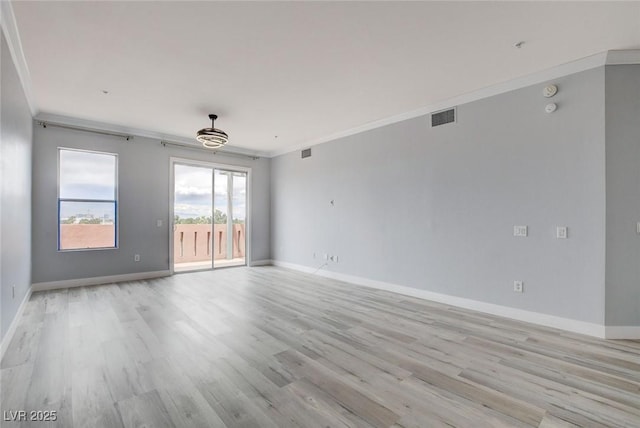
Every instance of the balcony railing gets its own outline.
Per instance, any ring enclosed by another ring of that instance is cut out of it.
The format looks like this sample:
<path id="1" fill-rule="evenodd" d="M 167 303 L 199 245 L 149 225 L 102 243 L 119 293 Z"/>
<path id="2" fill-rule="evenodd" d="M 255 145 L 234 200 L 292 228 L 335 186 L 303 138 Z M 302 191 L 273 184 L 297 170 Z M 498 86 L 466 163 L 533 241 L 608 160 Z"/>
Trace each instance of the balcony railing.
<path id="1" fill-rule="evenodd" d="M 212 231 L 211 224 L 176 224 L 174 228 L 174 259 L 175 263 L 181 263 L 203 261 L 211 260 L 212 254 L 214 260 L 231 259 L 245 258 L 245 224 L 233 224 L 232 249 L 232 253 L 228 254 L 227 224 L 214 224 Z"/>
<path id="2" fill-rule="evenodd" d="M 174 260 L 176 264 L 185 263 L 210 261 L 213 255 L 213 260 L 228 260 L 230 264 L 238 264 L 245 259 L 245 224 L 233 224 L 231 241 L 227 239 L 228 228 L 226 224 L 214 224 L 212 229 L 211 224 L 177 224 L 174 228 Z M 61 224 L 60 243 L 60 249 L 75 249 L 108 247 L 113 246 L 115 228 L 114 224 Z M 233 247 L 231 253 L 228 253 L 228 245 L 229 241 Z"/>

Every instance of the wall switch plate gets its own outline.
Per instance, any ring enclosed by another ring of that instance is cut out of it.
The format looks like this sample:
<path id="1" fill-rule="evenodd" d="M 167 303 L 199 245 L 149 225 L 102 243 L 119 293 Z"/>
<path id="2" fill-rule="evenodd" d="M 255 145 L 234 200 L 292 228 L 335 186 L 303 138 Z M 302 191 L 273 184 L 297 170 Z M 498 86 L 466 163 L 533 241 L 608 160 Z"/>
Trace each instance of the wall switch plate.
<path id="1" fill-rule="evenodd" d="M 636 233 L 639 234 L 640 234 L 640 222 L 637 222 L 636 229 Z"/>
<path id="2" fill-rule="evenodd" d="M 323 258 L 325 261 L 329 259 L 329 258 L 328 254 L 324 253 L 323 256 Z"/>
<path id="3" fill-rule="evenodd" d="M 528 235 L 528 226 L 524 225 L 516 225 L 515 227 L 514 225 L 513 235 L 517 237 L 527 237 Z"/>
<path id="4" fill-rule="evenodd" d="M 158 227 L 162 227 L 162 221 L 161 219 L 157 219 L 156 222 L 156 226 Z"/>
<path id="5" fill-rule="evenodd" d="M 568 237 L 568 228 L 563 226 L 558 226 L 556 230 L 556 238 L 559 239 L 567 239 Z"/>
<path id="6" fill-rule="evenodd" d="M 516 280 L 515 282 L 514 280 L 513 286 L 514 292 L 523 293 L 523 288 L 524 286 L 523 281 Z"/>
<path id="7" fill-rule="evenodd" d="M 134 261 L 136 262 L 140 262 L 141 259 L 139 254 L 135 254 L 134 257 Z"/>

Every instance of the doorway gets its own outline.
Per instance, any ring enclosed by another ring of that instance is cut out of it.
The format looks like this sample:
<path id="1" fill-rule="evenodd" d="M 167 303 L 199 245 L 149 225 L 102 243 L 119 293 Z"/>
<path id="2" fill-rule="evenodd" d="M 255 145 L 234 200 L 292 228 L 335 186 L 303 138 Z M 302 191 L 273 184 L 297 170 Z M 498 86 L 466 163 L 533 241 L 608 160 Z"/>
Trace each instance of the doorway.
<path id="1" fill-rule="evenodd" d="M 172 264 L 173 272 L 184 272 L 247 265 L 248 185 L 248 170 L 193 161 L 172 160 L 173 185 L 172 190 Z"/>

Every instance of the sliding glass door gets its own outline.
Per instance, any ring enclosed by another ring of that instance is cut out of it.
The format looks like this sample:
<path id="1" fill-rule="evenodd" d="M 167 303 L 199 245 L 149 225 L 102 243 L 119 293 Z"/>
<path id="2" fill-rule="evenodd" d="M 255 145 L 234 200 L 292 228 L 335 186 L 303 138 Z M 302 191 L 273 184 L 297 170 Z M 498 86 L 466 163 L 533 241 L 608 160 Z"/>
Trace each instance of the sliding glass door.
<path id="1" fill-rule="evenodd" d="M 247 184 L 247 172 L 230 169 L 221 169 L 203 164 L 176 163 L 173 166 L 174 181 L 173 228 L 173 270 L 177 272 L 246 265 Z"/>
<path id="2" fill-rule="evenodd" d="M 246 245 L 246 172 L 216 169 L 214 173 L 215 190 L 214 205 L 214 267 L 220 267 L 246 265 L 245 255 Z"/>
<path id="3" fill-rule="evenodd" d="M 213 170 L 207 167 L 179 164 L 174 164 L 174 181 L 173 250 L 174 272 L 208 269 L 213 268 L 211 251 L 212 225 Z"/>

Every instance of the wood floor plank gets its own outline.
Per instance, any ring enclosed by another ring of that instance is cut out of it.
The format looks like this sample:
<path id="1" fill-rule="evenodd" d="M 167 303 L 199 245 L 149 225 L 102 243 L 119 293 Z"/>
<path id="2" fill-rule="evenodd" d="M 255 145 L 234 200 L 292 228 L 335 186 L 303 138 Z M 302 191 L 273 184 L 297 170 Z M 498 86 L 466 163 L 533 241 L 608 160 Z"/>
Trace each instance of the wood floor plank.
<path id="1" fill-rule="evenodd" d="M 340 404 L 375 427 L 381 427 L 390 426 L 400 418 L 387 408 L 373 400 L 364 393 L 354 388 L 323 367 L 318 363 L 295 351 L 285 351 L 277 355 L 278 359 L 292 371 L 297 373 L 299 378 L 305 378 L 334 398 Z"/>
<path id="2" fill-rule="evenodd" d="M 98 366 L 89 366 L 82 369 L 73 371 L 72 380 L 73 418 L 75 425 L 79 427 L 96 428 L 118 428 L 123 426 L 122 421 L 114 400 L 107 386 L 106 376 L 102 368 Z"/>
<path id="3" fill-rule="evenodd" d="M 34 293 L 26 306 L 0 366 L 1 410 L 56 410 L 59 420 L 51 424 L 3 421 L 3 427 L 28 426 L 103 427 L 408 427 L 640 427 L 640 341 L 609 341 L 493 316 L 410 297 L 274 267 L 240 268 L 180 274 L 165 278 Z"/>
<path id="4" fill-rule="evenodd" d="M 5 412 L 12 411 L 14 412 L 22 410 L 26 410 L 26 402 L 29 385 L 29 379 L 31 378 L 33 370 L 33 363 L 29 364 L 24 364 L 0 370 L 0 389 L 1 407 L 4 420 Z M 3 420 L 1 427 L 19 427 L 21 422 L 8 420 L 10 421 Z"/>
<path id="5" fill-rule="evenodd" d="M 157 391 L 153 390 L 142 394 L 133 396 L 124 400 L 117 402 L 116 406 L 118 410 L 125 428 L 139 428 L 143 427 L 166 428 L 172 428 L 176 426 L 172 421 L 168 411 L 164 405 Z"/>
<path id="6" fill-rule="evenodd" d="M 33 363 L 35 359 L 39 346 L 41 331 L 41 325 L 22 324 L 15 332 L 10 345 L 2 360 L 0 367 L 3 369 L 17 366 L 28 363 Z"/>

